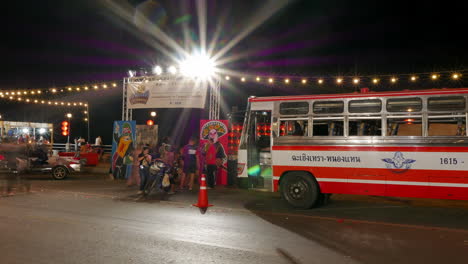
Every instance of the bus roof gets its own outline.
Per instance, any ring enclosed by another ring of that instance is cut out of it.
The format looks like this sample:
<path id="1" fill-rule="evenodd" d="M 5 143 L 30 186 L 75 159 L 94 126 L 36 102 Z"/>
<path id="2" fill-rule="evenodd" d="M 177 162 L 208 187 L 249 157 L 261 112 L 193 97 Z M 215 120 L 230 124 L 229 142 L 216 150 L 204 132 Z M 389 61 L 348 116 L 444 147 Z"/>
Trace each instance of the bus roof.
<path id="1" fill-rule="evenodd" d="M 248 101 L 252 102 L 277 101 L 303 100 L 320 99 L 328 99 L 351 98 L 380 97 L 407 96 L 432 95 L 439 95 L 462 94 L 468 94 L 468 88 L 442 88 L 440 89 L 416 90 L 390 91 L 386 92 L 370 92 L 362 93 L 354 92 L 356 93 L 333 94 L 302 95 L 286 96 L 255 97 L 250 97 Z"/>

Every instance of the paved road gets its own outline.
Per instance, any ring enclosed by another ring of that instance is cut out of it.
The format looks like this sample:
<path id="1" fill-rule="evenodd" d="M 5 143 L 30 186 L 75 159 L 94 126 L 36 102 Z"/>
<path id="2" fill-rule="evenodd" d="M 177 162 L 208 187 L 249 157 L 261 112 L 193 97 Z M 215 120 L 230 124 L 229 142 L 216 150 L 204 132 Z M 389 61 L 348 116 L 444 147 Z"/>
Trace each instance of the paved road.
<path id="1" fill-rule="evenodd" d="M 63 182 L 38 180 L 32 182 L 33 193 L 0 198 L 0 263 L 413 263 L 468 263 L 468 205 L 459 202 L 443 204 L 412 204 L 406 200 L 391 200 L 371 197 L 337 196 L 330 205 L 316 210 L 302 211 L 291 211 L 276 195 L 227 189 L 210 192 L 210 199 L 216 206 L 203 215 L 188 204 L 196 198 L 196 193 L 184 193 L 169 197 L 167 201 L 161 201 L 159 196 L 146 200 L 137 200 L 134 194 L 135 190 L 119 182 L 71 179 Z"/>

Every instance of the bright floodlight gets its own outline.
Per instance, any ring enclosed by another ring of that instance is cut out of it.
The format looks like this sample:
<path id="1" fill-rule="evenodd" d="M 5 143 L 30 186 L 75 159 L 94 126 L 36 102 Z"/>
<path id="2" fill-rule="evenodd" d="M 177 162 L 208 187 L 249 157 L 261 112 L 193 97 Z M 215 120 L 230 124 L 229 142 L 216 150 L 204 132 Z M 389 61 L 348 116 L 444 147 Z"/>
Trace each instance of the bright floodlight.
<path id="1" fill-rule="evenodd" d="M 186 76 L 199 78 L 203 79 L 207 79 L 212 76 L 215 72 L 215 65 L 214 61 L 207 56 L 202 54 L 197 54 L 199 55 L 194 55 L 190 57 L 184 61 L 180 64 L 181 72 Z"/>
<path id="2" fill-rule="evenodd" d="M 157 115 L 155 111 L 153 111 L 149 114 L 153 117 L 155 117 Z"/>
<path id="3" fill-rule="evenodd" d="M 66 116 L 68 118 L 72 118 L 72 114 L 71 113 L 67 113 Z"/>
<path id="4" fill-rule="evenodd" d="M 168 69 L 168 71 L 172 74 L 176 74 L 177 72 L 177 68 L 174 66 L 170 66 Z"/>
<path id="5" fill-rule="evenodd" d="M 24 128 L 23 127 L 22 132 L 26 134 L 27 133 L 29 133 L 29 129 L 28 128 Z"/>
<path id="6" fill-rule="evenodd" d="M 39 134 L 44 134 L 46 131 L 46 129 L 44 128 L 40 128 L 39 130 Z"/>
<path id="7" fill-rule="evenodd" d="M 153 73 L 158 75 L 162 74 L 162 68 L 159 66 L 155 66 L 153 69 Z"/>

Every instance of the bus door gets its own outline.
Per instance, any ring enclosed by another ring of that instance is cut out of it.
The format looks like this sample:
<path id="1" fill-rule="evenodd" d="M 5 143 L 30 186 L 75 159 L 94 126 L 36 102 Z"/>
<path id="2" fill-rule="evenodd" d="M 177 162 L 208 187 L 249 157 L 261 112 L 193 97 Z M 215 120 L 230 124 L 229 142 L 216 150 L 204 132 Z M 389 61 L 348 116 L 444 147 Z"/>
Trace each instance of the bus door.
<path id="1" fill-rule="evenodd" d="M 266 110 L 250 111 L 250 121 L 247 132 L 249 135 L 247 138 L 247 161 L 248 187 L 252 188 L 272 190 L 273 179 L 271 157 L 271 121 L 272 115 L 271 110 L 265 111 Z"/>

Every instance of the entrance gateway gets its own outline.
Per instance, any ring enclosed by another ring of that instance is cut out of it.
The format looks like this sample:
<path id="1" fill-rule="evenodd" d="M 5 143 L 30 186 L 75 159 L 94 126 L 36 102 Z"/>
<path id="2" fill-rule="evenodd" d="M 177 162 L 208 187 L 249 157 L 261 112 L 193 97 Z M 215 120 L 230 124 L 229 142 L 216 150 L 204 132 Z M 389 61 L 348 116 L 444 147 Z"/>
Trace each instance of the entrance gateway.
<path id="1" fill-rule="evenodd" d="M 468 200 L 468 135 L 466 131 L 468 88 L 458 89 L 439 89 L 415 91 L 342 94 L 249 98 L 238 155 L 238 179 L 251 188 L 263 188 L 273 191 L 279 191 L 290 204 L 299 208 L 309 208 L 319 204 L 323 198 L 333 193 Z M 265 125 L 272 133 L 258 133 L 259 127 L 264 130 Z"/>

